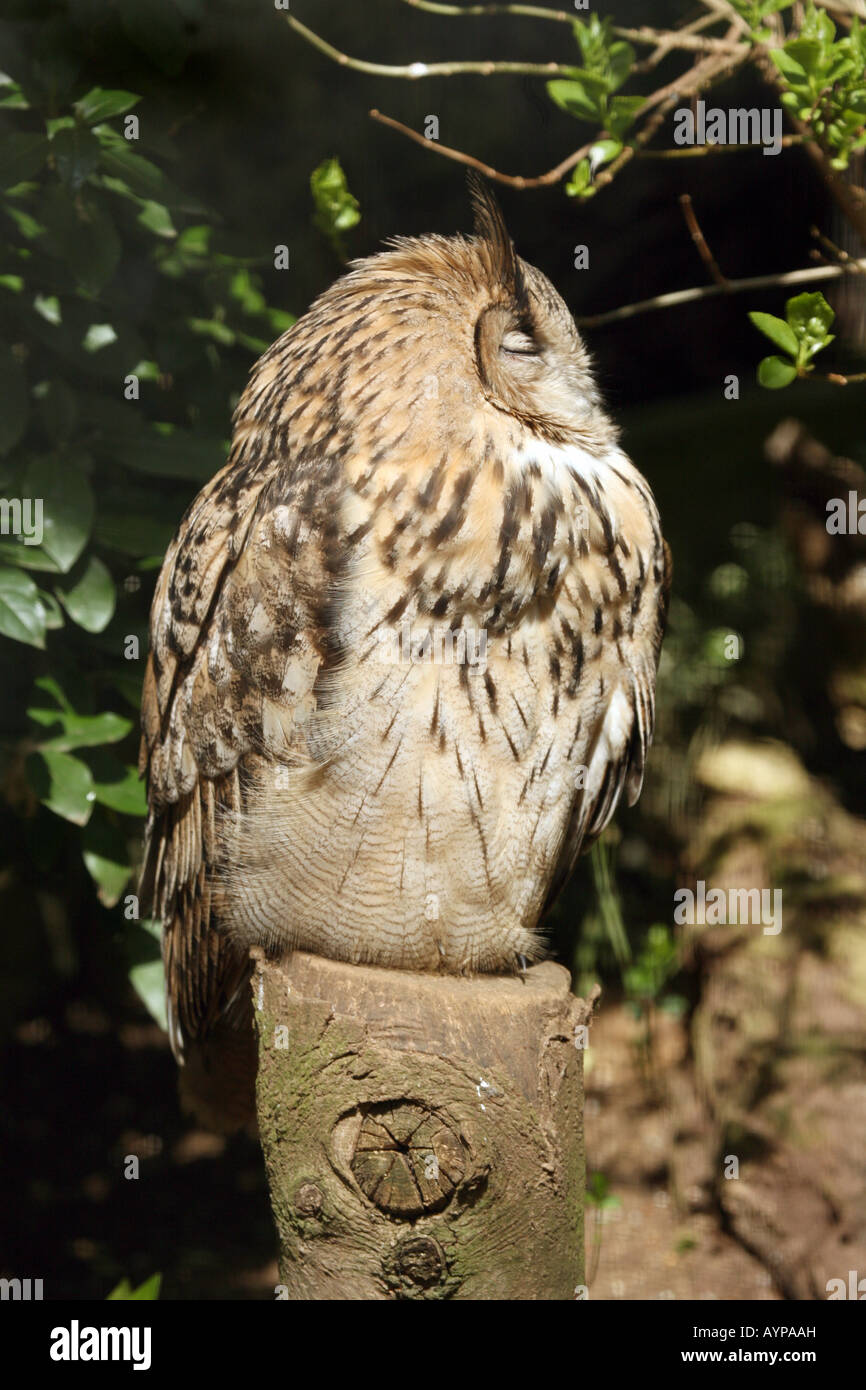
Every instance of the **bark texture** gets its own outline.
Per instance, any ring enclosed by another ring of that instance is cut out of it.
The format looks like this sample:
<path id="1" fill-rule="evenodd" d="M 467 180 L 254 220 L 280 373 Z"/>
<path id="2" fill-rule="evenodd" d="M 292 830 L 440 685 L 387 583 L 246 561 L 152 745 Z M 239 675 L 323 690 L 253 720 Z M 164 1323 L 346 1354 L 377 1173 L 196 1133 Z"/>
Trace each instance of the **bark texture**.
<path id="1" fill-rule="evenodd" d="M 583 1050 L 592 1004 L 571 996 L 568 972 L 549 962 L 534 967 L 523 977 L 449 977 L 363 967 L 296 952 L 276 964 L 256 955 L 253 986 L 259 1045 L 257 1112 L 280 1245 L 281 1279 L 291 1300 L 468 1299 L 572 1299 L 583 1280 L 584 1143 L 583 1138 Z"/>

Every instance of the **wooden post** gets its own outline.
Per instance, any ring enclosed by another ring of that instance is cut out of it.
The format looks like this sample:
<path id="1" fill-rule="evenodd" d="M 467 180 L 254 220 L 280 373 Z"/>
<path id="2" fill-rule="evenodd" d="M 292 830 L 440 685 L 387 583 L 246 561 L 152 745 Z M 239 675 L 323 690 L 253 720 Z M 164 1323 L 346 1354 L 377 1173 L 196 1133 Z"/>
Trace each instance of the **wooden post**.
<path id="1" fill-rule="evenodd" d="M 257 1113 L 280 1244 L 281 1279 L 290 1300 L 461 1299 L 573 1299 L 583 1282 L 584 1153 L 582 1116 L 583 1052 L 592 1004 L 572 997 L 567 970 L 549 962 L 534 967 L 523 977 L 460 977 L 427 975 L 347 964 L 299 952 L 273 963 L 254 952 L 253 992 L 259 1042 Z"/>

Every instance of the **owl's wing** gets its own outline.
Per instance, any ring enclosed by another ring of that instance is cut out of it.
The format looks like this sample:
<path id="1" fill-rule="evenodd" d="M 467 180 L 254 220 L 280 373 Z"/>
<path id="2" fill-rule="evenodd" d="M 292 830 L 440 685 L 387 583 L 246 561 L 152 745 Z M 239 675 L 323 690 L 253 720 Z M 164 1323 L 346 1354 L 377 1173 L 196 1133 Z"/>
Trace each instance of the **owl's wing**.
<path id="1" fill-rule="evenodd" d="M 149 812 L 140 894 L 146 910 L 161 920 L 171 1041 L 177 1059 L 189 1061 L 190 1047 L 220 1028 L 237 1030 L 249 1017 L 248 958 L 222 932 L 218 862 L 221 820 L 243 812 L 245 774 L 256 760 L 290 761 L 303 718 L 315 705 L 313 690 L 322 655 L 323 607 L 330 583 L 324 552 L 336 508 L 326 486 L 314 503 L 308 479 L 299 484 L 286 460 L 260 471 L 244 466 L 242 454 L 213 479 L 192 504 L 167 555 L 157 585 L 151 616 L 151 645 L 143 687 L 141 769 L 148 777 Z"/>
<path id="2" fill-rule="evenodd" d="M 655 707 L 655 682 L 661 645 L 666 625 L 672 576 L 672 558 L 668 543 L 660 537 L 660 565 L 654 606 L 651 593 L 647 593 L 648 612 L 641 622 L 625 654 L 628 661 L 619 684 L 612 691 L 604 718 L 600 722 L 588 759 L 584 789 L 577 795 L 542 913 L 546 915 L 570 877 L 580 854 L 590 848 L 609 823 L 625 790 L 628 804 L 635 805 L 642 788 L 646 758 L 653 734 Z"/>

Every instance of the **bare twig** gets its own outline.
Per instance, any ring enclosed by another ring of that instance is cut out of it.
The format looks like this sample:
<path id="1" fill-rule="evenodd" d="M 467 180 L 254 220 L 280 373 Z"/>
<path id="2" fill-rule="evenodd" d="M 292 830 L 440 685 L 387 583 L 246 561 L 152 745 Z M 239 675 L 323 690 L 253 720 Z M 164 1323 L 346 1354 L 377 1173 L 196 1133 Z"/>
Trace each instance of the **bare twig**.
<path id="1" fill-rule="evenodd" d="M 820 242 L 832 257 L 831 263 L 845 265 L 856 273 L 861 273 L 858 263 L 851 257 L 847 251 L 837 245 L 816 226 L 811 226 L 810 231 L 811 236 Z M 820 255 L 819 251 L 815 253 L 816 255 Z"/>
<path id="2" fill-rule="evenodd" d="M 423 11 L 450 17 L 512 15 L 571 24 L 581 16 L 565 11 L 524 4 L 500 3 L 462 5 L 441 3 L 437 0 L 403 0 L 404 4 Z M 724 40 L 689 32 L 672 30 L 663 32 L 642 24 L 638 29 L 612 25 L 612 31 L 616 37 L 640 44 L 655 47 L 662 45 L 666 51 L 673 49 L 688 51 L 731 51 L 734 46 Z"/>
<path id="3" fill-rule="evenodd" d="M 642 150 L 635 153 L 637 158 L 649 160 L 667 160 L 705 158 L 718 154 L 743 153 L 743 146 L 739 144 L 700 145 L 650 150 Z M 803 144 L 803 137 L 798 134 L 787 134 L 781 138 L 782 148 L 790 148 Z"/>
<path id="4" fill-rule="evenodd" d="M 416 143 L 445 157 L 476 169 L 491 180 L 522 190 L 529 188 L 547 186 L 557 183 L 583 158 L 588 154 L 595 140 L 589 142 L 573 153 L 552 169 L 541 175 L 527 177 L 502 173 L 475 157 L 435 141 L 429 140 L 420 133 L 373 108 L 369 113 L 372 119 L 399 132 Z"/>
<path id="5" fill-rule="evenodd" d="M 818 282 L 838 278 L 849 273 L 866 272 L 866 258 L 843 265 L 814 267 L 740 280 L 728 280 L 724 285 L 714 284 L 668 293 L 599 314 L 581 317 L 576 320 L 578 326 L 594 328 L 629 319 L 640 314 L 674 307 L 714 297 L 759 289 Z"/>
<path id="6" fill-rule="evenodd" d="M 514 74 L 550 77 L 571 75 L 574 67 L 553 62 L 545 63 L 532 63 L 492 60 L 439 62 L 435 63 L 415 62 L 404 65 L 381 64 L 352 57 L 333 46 L 290 14 L 282 14 L 287 24 L 310 44 L 341 66 L 372 75 L 411 80 L 416 80 L 430 77 L 472 74 L 484 76 Z"/>
<path id="7" fill-rule="evenodd" d="M 675 82 L 667 84 L 649 96 L 636 115 L 648 115 L 649 119 L 611 165 L 596 176 L 596 187 L 604 187 L 626 163 L 651 140 L 670 110 L 680 101 L 728 75 L 750 57 L 751 51 L 746 45 L 734 45 L 735 51 L 705 55 Z M 598 137 L 586 143 L 549 171 L 538 176 L 525 176 L 504 174 L 471 155 L 428 139 L 404 124 L 374 109 L 370 113 L 372 118 L 398 131 L 418 144 L 445 157 L 477 169 L 492 180 L 519 189 L 547 186 L 557 183 L 586 156 Z"/>
<path id="8" fill-rule="evenodd" d="M 679 201 L 689 232 L 701 258 L 715 284 L 724 289 L 728 288 L 728 281 L 721 271 L 716 260 L 711 251 L 702 231 L 693 207 L 690 194 L 685 193 L 680 196 Z"/>

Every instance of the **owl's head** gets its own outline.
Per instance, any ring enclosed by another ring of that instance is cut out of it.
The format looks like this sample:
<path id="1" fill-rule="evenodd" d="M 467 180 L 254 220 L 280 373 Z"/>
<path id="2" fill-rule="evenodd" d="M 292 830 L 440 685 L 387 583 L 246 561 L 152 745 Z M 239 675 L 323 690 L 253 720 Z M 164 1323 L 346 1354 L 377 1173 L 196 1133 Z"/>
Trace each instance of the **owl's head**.
<path id="1" fill-rule="evenodd" d="M 257 363 L 235 420 L 288 422 L 296 439 L 315 449 L 357 447 L 361 438 L 375 458 L 392 455 L 398 444 L 404 455 L 437 446 L 446 455 L 457 447 L 520 447 L 524 435 L 601 454 L 615 442 L 616 429 L 604 412 L 592 374 L 590 358 L 566 304 L 543 273 L 518 257 L 496 200 L 486 183 L 472 174 L 469 184 L 475 219 L 475 235 L 397 237 L 389 249 L 354 263 Z"/>
<path id="2" fill-rule="evenodd" d="M 477 317 L 474 332 L 476 364 L 484 394 L 495 407 L 527 420 L 537 431 L 558 439 L 570 435 L 576 426 L 583 432 L 600 403 L 589 356 L 568 307 L 544 272 L 518 258 L 499 205 L 488 185 L 473 174 L 468 180 L 475 217 L 474 249 L 486 269 L 490 298 Z"/>
<path id="3" fill-rule="evenodd" d="M 474 214 L 475 236 L 393 238 L 389 251 L 357 264 L 358 292 L 364 291 L 367 270 L 371 271 L 386 306 L 391 286 L 405 326 L 415 329 L 404 340 L 406 351 L 401 374 L 407 385 L 423 374 L 432 356 L 451 362 L 453 385 L 458 376 L 465 395 L 481 396 L 494 410 L 519 421 L 554 442 L 590 442 L 595 434 L 609 443 L 613 428 L 602 410 L 589 355 L 566 304 L 546 275 L 517 256 L 499 204 L 488 185 L 472 172 L 468 180 Z M 381 347 L 386 354 L 390 345 L 385 337 Z M 415 325 L 423 325 L 420 342 Z"/>

